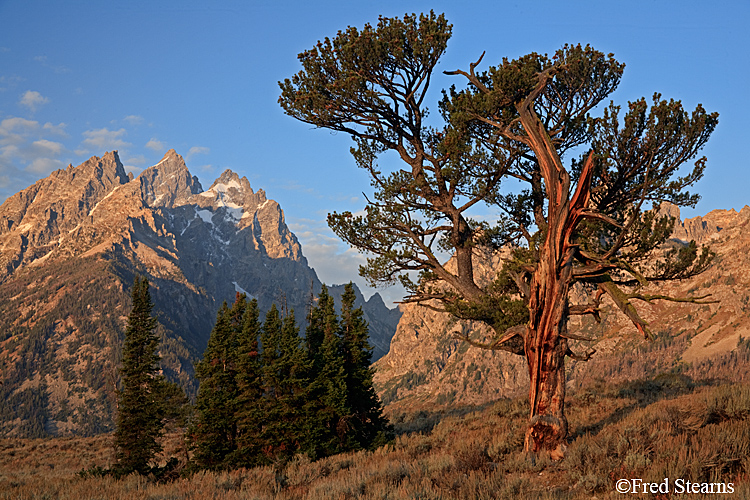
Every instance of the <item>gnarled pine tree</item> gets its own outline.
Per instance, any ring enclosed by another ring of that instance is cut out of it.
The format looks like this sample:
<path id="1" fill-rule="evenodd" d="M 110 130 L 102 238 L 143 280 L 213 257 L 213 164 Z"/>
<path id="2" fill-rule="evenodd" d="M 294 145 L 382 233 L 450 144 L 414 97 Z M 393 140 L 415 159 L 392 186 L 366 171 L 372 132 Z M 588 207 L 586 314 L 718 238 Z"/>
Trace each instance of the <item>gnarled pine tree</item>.
<path id="1" fill-rule="evenodd" d="M 298 55 L 304 69 L 281 84 L 280 104 L 288 115 L 315 126 L 352 135 L 357 145 L 351 150 L 359 167 L 369 172 L 375 193 L 362 217 L 346 212 L 329 214 L 329 225 L 343 239 L 371 256 L 360 272 L 376 285 L 401 281 L 410 293 L 406 300 L 449 312 L 460 318 L 483 321 L 494 329 L 496 337 L 487 344 L 465 337 L 470 343 L 523 355 L 529 363 L 531 415 L 524 448 L 531 454 L 543 449 L 561 457 L 566 436 L 564 356 L 587 358 L 591 353 L 573 354 L 567 340 L 581 338 L 566 329 L 571 314 L 598 315 L 601 298 L 606 294 L 645 337 L 651 334 L 632 301 L 672 300 L 699 301 L 702 297 L 677 298 L 642 293 L 638 287 L 652 281 L 678 279 L 701 273 L 711 261 L 711 252 L 692 243 L 668 252 L 662 249 L 675 222 L 648 209 L 666 201 L 682 206 L 694 206 L 699 197 L 684 190 L 702 177 L 706 160 L 700 157 L 682 176 L 678 169 L 696 157 L 717 124 L 718 114 L 708 114 L 700 105 L 690 114 L 676 101 L 666 101 L 656 94 L 650 107 L 644 98 L 629 104 L 623 115 L 619 106 L 602 104 L 619 83 L 625 65 L 591 47 L 564 46 L 551 57 L 533 53 L 477 73 L 479 61 L 453 73 L 469 84 L 465 89 L 445 91 L 439 107 L 445 123 L 440 129 L 426 126 L 424 102 L 433 71 L 452 33 L 445 16 L 433 14 L 380 19 L 376 27 L 350 28 Z M 514 251 L 491 284 L 482 287 L 475 276 L 472 257 L 504 246 Z M 470 219 L 468 211 L 478 203 L 496 207 L 500 215 L 495 225 Z M 380 171 L 376 157 L 393 150 L 406 165 L 390 173 Z M 575 283 L 589 284 L 590 302 L 571 305 L 568 292 Z M 455 267 L 446 267 L 437 249 L 452 252 Z M 510 194 L 502 194 L 501 185 L 524 186 Z M 421 273 L 416 284 L 408 276 L 409 270 Z"/>

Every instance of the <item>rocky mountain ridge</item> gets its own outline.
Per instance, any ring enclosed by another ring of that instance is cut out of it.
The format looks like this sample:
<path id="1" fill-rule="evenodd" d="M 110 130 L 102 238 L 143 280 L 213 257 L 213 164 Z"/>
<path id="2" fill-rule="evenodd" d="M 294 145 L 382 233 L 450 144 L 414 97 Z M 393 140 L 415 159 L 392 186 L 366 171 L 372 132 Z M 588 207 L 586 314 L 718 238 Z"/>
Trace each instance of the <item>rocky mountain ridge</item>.
<path id="1" fill-rule="evenodd" d="M 119 351 L 130 305 L 129 289 L 136 273 L 148 276 L 162 341 L 163 370 L 194 394 L 193 362 L 203 353 L 221 301 L 232 302 L 239 291 L 257 299 L 263 311 L 275 303 L 296 311 L 297 321 L 303 321 L 312 294 L 317 294 L 322 284 L 302 253 L 300 243 L 286 225 L 282 208 L 261 189 L 255 192 L 247 179 L 227 169 L 205 192 L 197 178 L 191 175 L 182 157 L 171 149 L 160 162 L 135 177 L 126 174 L 116 151 L 55 172 L 6 200 L 0 208 L 0 397 L 10 403 L 0 411 L 0 435 L 90 434 L 110 430 Z M 366 302 L 360 293 L 358 303 L 370 319 L 372 339 L 378 356 L 384 354 L 398 320 L 376 295 Z"/>
<path id="2" fill-rule="evenodd" d="M 569 331 L 595 340 L 573 346 L 579 351 L 592 348 L 598 351 L 589 362 L 568 361 L 570 387 L 583 387 L 597 375 L 640 377 L 674 369 L 677 365 L 695 366 L 734 351 L 742 339 L 750 338 L 750 207 L 746 206 L 740 210 L 714 210 L 703 216 L 681 220 L 679 208 L 673 205 L 664 205 L 661 212 L 676 217 L 672 244 L 683 244 L 691 240 L 707 245 L 717 254 L 713 264 L 704 274 L 687 280 L 651 285 L 645 290 L 676 296 L 692 296 L 710 293 L 714 303 L 701 305 L 662 301 L 638 305 L 639 310 L 657 336 L 657 342 L 648 342 L 638 336 L 634 326 L 612 304 L 605 301 L 600 325 L 591 318 L 573 317 L 569 324 Z M 445 314 L 412 304 L 402 306 L 403 315 L 391 343 L 390 352 L 375 363 L 375 387 L 391 412 L 404 408 L 434 407 L 451 403 L 480 404 L 505 396 L 524 394 L 528 389 L 528 369 L 524 358 L 500 351 L 488 351 L 471 347 L 454 337 L 454 333 L 471 333 L 473 339 L 489 338 L 490 331 L 481 324 L 456 320 Z M 494 275 L 500 263 L 496 257 L 475 258 L 475 268 L 485 280 Z"/>

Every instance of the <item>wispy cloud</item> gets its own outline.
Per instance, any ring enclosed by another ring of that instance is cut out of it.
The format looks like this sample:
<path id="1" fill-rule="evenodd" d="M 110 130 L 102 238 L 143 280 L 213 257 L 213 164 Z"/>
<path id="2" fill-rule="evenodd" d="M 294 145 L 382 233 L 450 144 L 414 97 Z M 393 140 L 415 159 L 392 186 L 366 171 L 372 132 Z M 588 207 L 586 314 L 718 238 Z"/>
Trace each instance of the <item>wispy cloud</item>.
<path id="1" fill-rule="evenodd" d="M 39 152 L 40 155 L 53 156 L 57 156 L 61 154 L 65 149 L 64 145 L 58 142 L 50 141 L 45 139 L 41 139 L 33 142 L 32 147 Z"/>
<path id="2" fill-rule="evenodd" d="M 48 175 L 51 171 L 65 166 L 60 157 L 70 153 L 64 144 L 53 139 L 66 136 L 64 122 L 56 125 L 49 122 L 42 125 L 37 121 L 19 117 L 10 116 L 0 121 L 0 176 L 3 180 L 0 184 L 0 201 L 26 187 L 40 177 Z"/>
<path id="3" fill-rule="evenodd" d="M 121 157 L 124 164 L 137 165 L 144 165 L 149 163 L 149 159 L 142 155 L 135 155 L 137 156 Z"/>
<path id="4" fill-rule="evenodd" d="M 26 134 L 38 130 L 40 124 L 36 121 L 30 120 L 19 117 L 11 117 L 5 119 L 0 122 L 0 137 L 7 137 L 18 134 Z"/>
<path id="5" fill-rule="evenodd" d="M 328 285 L 347 283 L 352 280 L 358 285 L 365 295 L 369 296 L 373 291 L 367 287 L 363 278 L 359 277 L 358 272 L 359 266 L 366 264 L 366 256 L 350 248 L 339 239 L 327 226 L 324 220 L 319 220 L 308 218 L 290 218 L 288 225 L 300 241 L 303 253 L 322 281 Z"/>
<path id="6" fill-rule="evenodd" d="M 122 119 L 127 123 L 131 125 L 139 125 L 143 123 L 144 122 L 144 118 L 138 115 L 129 115 Z"/>
<path id="7" fill-rule="evenodd" d="M 124 164 L 124 170 L 129 173 L 132 173 L 134 177 L 138 177 L 140 174 L 144 169 L 140 167 L 134 166 L 135 165 Z"/>
<path id="8" fill-rule="evenodd" d="M 69 136 L 65 131 L 67 124 L 61 122 L 57 125 L 52 124 L 51 122 L 48 122 L 43 125 L 43 130 L 51 134 L 59 136 L 65 138 Z"/>
<path id="9" fill-rule="evenodd" d="M 4 76 L 0 76 L 0 92 L 3 92 L 15 87 L 24 80 L 22 78 L 16 75 L 7 76 L 3 75 Z M 1 47 L 0 52 L 2 52 Z"/>
<path id="10" fill-rule="evenodd" d="M 195 147 L 191 147 L 185 156 L 185 159 L 188 160 L 194 156 L 198 154 L 206 154 L 210 152 L 210 149 L 207 147 L 193 146 Z"/>
<path id="11" fill-rule="evenodd" d="M 114 150 L 131 146 L 132 145 L 121 138 L 126 134 L 126 130 L 123 128 L 111 131 L 106 128 L 102 128 L 103 129 L 90 130 L 83 132 L 84 139 L 82 143 L 98 150 Z"/>
<path id="12" fill-rule="evenodd" d="M 34 113 L 40 106 L 49 102 L 49 99 L 43 96 L 37 91 L 27 90 L 21 97 L 19 104 L 28 107 Z"/>
<path id="13" fill-rule="evenodd" d="M 163 142 L 160 141 L 153 138 L 152 138 L 146 143 L 145 147 L 152 150 L 156 152 L 160 152 L 164 150 L 165 146 L 164 146 Z"/>
<path id="14" fill-rule="evenodd" d="M 293 191 L 299 191 L 309 193 L 316 193 L 315 189 L 304 185 L 295 181 L 287 180 L 280 184 L 279 188 L 284 190 Z"/>
<path id="15" fill-rule="evenodd" d="M 53 171 L 57 169 L 64 168 L 64 163 L 58 160 L 49 158 L 37 158 L 30 163 L 26 168 L 27 171 L 32 172 L 39 175 L 46 175 Z"/>
<path id="16" fill-rule="evenodd" d="M 70 68 L 61 65 L 57 65 L 49 63 L 49 58 L 45 55 L 40 55 L 42 56 L 37 56 L 32 59 L 39 63 L 44 67 L 51 69 L 54 72 L 58 74 L 68 73 L 71 72 Z"/>

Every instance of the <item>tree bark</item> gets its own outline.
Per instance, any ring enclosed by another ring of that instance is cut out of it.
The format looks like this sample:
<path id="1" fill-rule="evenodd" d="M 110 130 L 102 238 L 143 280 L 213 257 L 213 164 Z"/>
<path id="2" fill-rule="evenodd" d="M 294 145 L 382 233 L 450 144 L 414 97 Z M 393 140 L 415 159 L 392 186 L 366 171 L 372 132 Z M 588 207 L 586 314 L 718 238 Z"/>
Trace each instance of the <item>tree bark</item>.
<path id="1" fill-rule="evenodd" d="M 571 243 L 571 237 L 589 202 L 591 181 L 593 173 L 593 154 L 589 154 L 582 168 L 575 192 L 570 197 L 571 177 L 564 167 L 543 125 L 534 111 L 533 102 L 546 83 L 542 81 L 534 92 L 521 104 L 517 106 L 520 120 L 527 134 L 528 144 L 535 154 L 547 196 L 547 218 L 545 239 L 539 250 L 539 260 L 530 282 L 529 309 L 530 317 L 525 340 L 525 349 L 530 375 L 530 421 L 525 440 L 525 451 L 533 456 L 540 451 L 548 451 L 554 460 L 564 456 L 568 425 L 564 412 L 565 382 L 564 358 L 568 349 L 567 341 L 564 336 L 567 332 L 569 288 L 573 278 L 573 262 L 576 246 Z"/>
<path id="2" fill-rule="evenodd" d="M 572 271 L 572 251 L 566 252 L 562 259 L 557 259 L 555 249 L 545 245 L 543 255 L 531 284 L 530 311 L 530 318 L 525 341 L 525 351 L 528 363 L 530 378 L 530 420 L 525 439 L 524 450 L 534 456 L 541 451 L 549 451 L 553 459 L 563 458 L 568 430 L 567 420 L 564 413 L 565 391 L 565 377 L 564 358 L 568 349 L 567 341 L 564 336 L 567 330 L 568 312 L 568 295 L 570 279 L 569 275 Z"/>

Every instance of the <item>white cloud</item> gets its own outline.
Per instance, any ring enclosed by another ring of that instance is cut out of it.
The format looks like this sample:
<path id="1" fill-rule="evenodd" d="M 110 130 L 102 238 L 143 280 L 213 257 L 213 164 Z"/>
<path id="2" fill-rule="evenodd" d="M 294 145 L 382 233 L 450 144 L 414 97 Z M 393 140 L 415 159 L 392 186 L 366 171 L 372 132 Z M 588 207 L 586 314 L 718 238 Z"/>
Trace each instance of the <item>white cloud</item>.
<path id="1" fill-rule="evenodd" d="M 19 104 L 27 107 L 33 112 L 35 112 L 39 106 L 49 102 L 48 98 L 42 96 L 39 92 L 35 91 L 27 90 L 22 96 Z"/>
<path id="2" fill-rule="evenodd" d="M 138 125 L 142 124 L 144 120 L 142 116 L 136 115 L 129 115 L 122 119 L 124 121 L 131 125 Z"/>
<path id="3" fill-rule="evenodd" d="M 83 133 L 84 139 L 83 144 L 94 148 L 98 150 L 116 150 L 120 148 L 126 148 L 132 145 L 124 141 L 121 137 L 127 134 L 124 128 L 115 131 L 111 131 L 106 128 L 101 129 L 84 131 Z"/>
<path id="4" fill-rule="evenodd" d="M 68 137 L 68 135 L 65 131 L 67 124 L 61 122 L 57 125 L 52 124 L 51 122 L 44 123 L 43 129 L 48 133 L 62 137 Z"/>
<path id="5" fill-rule="evenodd" d="M 54 156 L 60 155 L 65 149 L 64 145 L 58 142 L 50 141 L 45 139 L 41 139 L 33 142 L 31 146 L 41 154 L 41 155 Z"/>
<path id="6" fill-rule="evenodd" d="M 146 143 L 145 147 L 150 149 L 156 152 L 160 152 L 164 150 L 164 144 L 160 141 L 153 138 L 152 138 Z"/>
<path id="7" fill-rule="evenodd" d="M 5 118 L 1 123 L 0 121 L 0 135 L 8 135 L 12 133 L 28 133 L 37 130 L 39 126 L 39 122 L 18 117 Z"/>
<path id="8" fill-rule="evenodd" d="M 65 165 L 61 161 L 53 159 L 47 158 L 37 158 L 30 163 L 26 168 L 26 170 L 37 174 L 43 175 L 47 175 L 52 171 L 57 169 L 64 168 Z"/>
<path id="9" fill-rule="evenodd" d="M 126 157 L 128 158 L 122 157 L 123 164 L 124 163 L 125 165 L 125 163 L 133 165 L 143 165 L 149 162 L 149 160 L 143 155 L 138 155 L 136 156 Z"/>
<path id="10" fill-rule="evenodd" d="M 197 154 L 206 154 L 210 152 L 210 149 L 207 147 L 203 147 L 193 146 L 195 147 L 191 147 L 185 156 L 186 161 L 187 160 L 189 159 L 193 156 Z"/>

